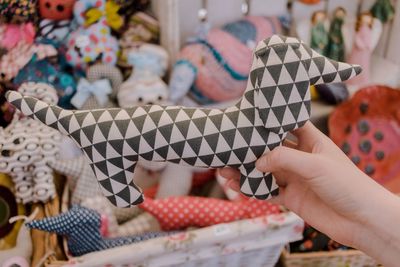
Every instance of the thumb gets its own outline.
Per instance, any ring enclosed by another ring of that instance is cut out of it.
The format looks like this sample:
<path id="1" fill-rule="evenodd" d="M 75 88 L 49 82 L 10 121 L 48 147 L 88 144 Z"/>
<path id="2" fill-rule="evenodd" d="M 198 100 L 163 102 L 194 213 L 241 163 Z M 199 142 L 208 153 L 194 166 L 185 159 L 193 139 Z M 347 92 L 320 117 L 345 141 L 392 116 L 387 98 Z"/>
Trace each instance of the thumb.
<path id="1" fill-rule="evenodd" d="M 301 176 L 307 178 L 315 175 L 318 170 L 318 157 L 312 154 L 284 146 L 276 147 L 276 148 L 259 159 L 256 164 L 257 169 L 263 172 L 290 172 Z"/>

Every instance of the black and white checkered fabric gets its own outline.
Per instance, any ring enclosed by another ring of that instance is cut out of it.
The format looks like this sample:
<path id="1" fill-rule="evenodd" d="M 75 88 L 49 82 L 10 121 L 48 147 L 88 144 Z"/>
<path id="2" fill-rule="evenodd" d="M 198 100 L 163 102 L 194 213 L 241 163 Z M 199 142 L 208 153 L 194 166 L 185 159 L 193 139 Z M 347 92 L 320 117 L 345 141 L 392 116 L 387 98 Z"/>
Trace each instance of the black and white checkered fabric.
<path id="1" fill-rule="evenodd" d="M 25 114 L 39 120 L 73 138 L 86 154 L 104 194 L 113 204 L 122 207 L 127 207 L 141 203 L 143 199 L 141 191 L 132 181 L 133 174 L 137 160 L 164 161 L 194 166 L 218 168 L 228 166 L 240 168 L 241 176 L 241 190 L 245 195 L 265 200 L 278 193 L 278 187 L 270 173 L 262 173 L 255 168 L 255 161 L 265 153 L 280 145 L 288 132 L 302 126 L 310 118 L 310 100 L 309 85 L 314 84 L 345 81 L 361 72 L 361 67 L 329 60 L 312 50 L 296 38 L 275 35 L 257 44 L 247 87 L 243 97 L 235 106 L 224 109 L 187 108 L 179 106 L 166 106 L 152 105 L 122 109 L 107 109 L 68 111 L 11 91 L 7 96 L 8 100 Z"/>

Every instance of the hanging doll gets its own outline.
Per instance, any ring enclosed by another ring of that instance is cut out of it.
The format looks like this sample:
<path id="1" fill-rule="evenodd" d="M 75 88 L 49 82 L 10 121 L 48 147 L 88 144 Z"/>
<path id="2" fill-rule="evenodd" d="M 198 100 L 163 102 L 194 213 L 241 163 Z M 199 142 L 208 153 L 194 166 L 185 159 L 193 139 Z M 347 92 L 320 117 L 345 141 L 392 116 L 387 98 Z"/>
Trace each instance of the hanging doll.
<path id="1" fill-rule="evenodd" d="M 362 65 L 363 71 L 359 76 L 354 78 L 349 84 L 357 85 L 358 87 L 362 87 L 368 84 L 370 79 L 370 66 L 371 56 L 373 49 L 373 19 L 372 15 L 368 12 L 359 15 L 356 27 L 356 32 L 355 34 L 353 48 L 348 60 L 351 63 L 356 63 Z"/>
<path id="2" fill-rule="evenodd" d="M 342 7 L 338 7 L 334 12 L 334 17 L 331 23 L 328 38 L 329 38 L 328 43 L 326 50 L 325 55 L 326 56 L 334 60 L 341 61 L 345 61 L 345 46 L 342 28 L 346 14 L 346 10 Z"/>
<path id="3" fill-rule="evenodd" d="M 325 50 L 328 43 L 328 33 L 326 27 L 326 20 L 327 16 L 325 11 L 319 10 L 321 11 L 317 11 L 312 15 L 311 24 L 312 22 L 311 33 L 311 41 L 310 46 L 316 51 L 321 54 L 323 54 Z"/>
<path id="4" fill-rule="evenodd" d="M 395 10 L 392 4 L 391 0 L 377 0 L 371 9 L 372 16 L 378 19 L 383 23 L 385 23 L 393 19 L 395 12 Z"/>

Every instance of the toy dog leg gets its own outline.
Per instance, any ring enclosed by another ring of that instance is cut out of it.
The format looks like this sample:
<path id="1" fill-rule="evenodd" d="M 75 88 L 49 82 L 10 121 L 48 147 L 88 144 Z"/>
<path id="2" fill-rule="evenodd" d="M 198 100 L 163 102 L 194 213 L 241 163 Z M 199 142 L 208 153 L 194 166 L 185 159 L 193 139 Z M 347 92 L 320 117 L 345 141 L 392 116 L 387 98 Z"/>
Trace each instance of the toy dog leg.
<path id="1" fill-rule="evenodd" d="M 276 183 L 271 173 L 264 173 L 260 171 L 255 168 L 255 163 L 250 163 L 252 164 L 242 165 L 239 169 L 241 174 L 240 181 L 240 189 L 243 194 L 247 196 L 262 200 L 268 199 L 272 196 L 275 196 L 279 194 L 279 188 Z M 265 192 L 270 192 L 266 194 Z"/>
<path id="2" fill-rule="evenodd" d="M 100 188 L 104 196 L 114 205 L 118 207 L 128 207 L 140 204 L 143 200 L 143 195 L 141 190 L 133 181 L 134 171 L 137 163 L 128 163 L 129 167 L 124 170 L 122 170 L 117 167 L 113 166 L 106 161 L 102 161 L 104 162 L 90 164 L 96 177 L 97 177 Z"/>

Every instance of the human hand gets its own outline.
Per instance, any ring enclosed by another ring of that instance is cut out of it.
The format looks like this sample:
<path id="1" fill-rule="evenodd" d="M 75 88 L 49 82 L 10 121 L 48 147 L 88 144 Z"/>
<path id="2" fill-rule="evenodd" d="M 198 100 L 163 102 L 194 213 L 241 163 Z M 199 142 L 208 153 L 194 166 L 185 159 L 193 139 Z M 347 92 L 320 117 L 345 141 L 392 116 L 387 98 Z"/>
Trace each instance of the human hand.
<path id="1" fill-rule="evenodd" d="M 393 195 L 359 170 L 333 142 L 308 122 L 301 128 L 293 132 L 297 139 L 297 143 L 286 140 L 283 146 L 276 148 L 258 160 L 256 165 L 259 170 L 265 172 L 272 172 L 280 189 L 280 194 L 271 201 L 285 206 L 303 218 L 307 223 L 341 243 L 353 247 L 362 247 L 366 237 L 365 233 L 376 230 L 373 226 L 369 224 L 372 220 L 376 221 L 378 212 L 382 209 L 382 203 L 392 203 Z M 229 180 L 231 188 L 238 190 L 240 174 L 237 170 L 227 168 L 221 170 L 220 174 Z M 377 198 L 383 201 L 376 201 Z"/>

